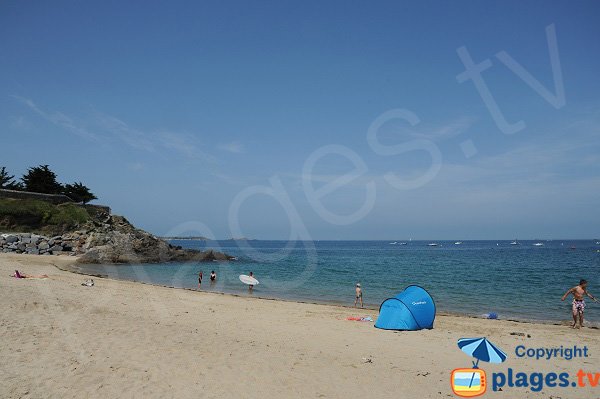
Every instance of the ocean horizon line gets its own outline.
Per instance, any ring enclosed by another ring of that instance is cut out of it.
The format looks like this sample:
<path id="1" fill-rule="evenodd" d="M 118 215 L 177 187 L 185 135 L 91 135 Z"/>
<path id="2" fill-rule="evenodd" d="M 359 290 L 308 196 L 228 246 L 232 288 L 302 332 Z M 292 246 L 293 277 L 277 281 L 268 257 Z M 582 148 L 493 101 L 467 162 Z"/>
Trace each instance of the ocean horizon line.
<path id="1" fill-rule="evenodd" d="M 395 238 L 383 239 L 333 239 L 329 238 L 325 239 L 301 240 L 293 240 L 277 238 L 252 238 L 242 239 L 222 238 L 212 239 L 204 237 L 186 236 L 174 237 L 157 235 L 157 237 L 168 240 L 186 240 L 209 241 L 264 241 L 287 242 L 313 242 L 317 241 L 326 242 L 396 242 L 447 242 L 479 242 L 526 241 L 543 241 L 547 242 L 558 241 L 593 241 L 600 242 L 600 238 L 522 238 L 503 238 L 499 239 L 479 238 L 464 239 L 450 238 L 423 238 L 403 240 Z"/>

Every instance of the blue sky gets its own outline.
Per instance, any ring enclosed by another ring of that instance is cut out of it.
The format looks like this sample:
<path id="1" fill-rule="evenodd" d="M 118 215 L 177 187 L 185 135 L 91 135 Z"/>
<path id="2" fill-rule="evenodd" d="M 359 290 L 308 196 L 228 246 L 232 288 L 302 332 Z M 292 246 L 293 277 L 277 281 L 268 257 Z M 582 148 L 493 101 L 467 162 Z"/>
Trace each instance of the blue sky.
<path id="1" fill-rule="evenodd" d="M 9 1 L 0 3 L 0 163 L 19 176 L 31 165 L 50 164 L 64 182 L 81 180 L 93 189 L 101 202 L 154 234 L 204 234 L 222 238 L 240 234 L 254 238 L 373 239 L 434 239 L 599 237 L 600 211 L 600 61 L 600 4 L 596 2 L 382 2 L 374 5 L 366 2 L 40 2 Z M 482 77 L 502 115 L 485 104 L 473 80 L 456 78 L 467 70 L 457 51 L 464 47 L 475 64 L 485 63 Z M 511 125 L 523 120 L 524 128 L 510 134 L 497 123 L 499 116 Z M 375 131 L 377 146 L 367 134 L 377 121 L 383 121 Z"/>

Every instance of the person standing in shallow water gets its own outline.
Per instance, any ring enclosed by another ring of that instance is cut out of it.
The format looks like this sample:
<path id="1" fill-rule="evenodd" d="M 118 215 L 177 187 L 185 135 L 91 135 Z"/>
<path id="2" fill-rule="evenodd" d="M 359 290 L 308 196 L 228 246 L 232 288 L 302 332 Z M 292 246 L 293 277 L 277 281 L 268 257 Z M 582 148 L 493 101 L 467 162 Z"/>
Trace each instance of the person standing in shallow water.
<path id="1" fill-rule="evenodd" d="M 356 307 L 359 300 L 360 300 L 360 305 L 362 309 L 363 307 L 363 295 L 361 285 L 362 284 L 358 283 L 356 285 L 355 291 L 356 295 L 355 300 L 354 307 Z"/>
<path id="2" fill-rule="evenodd" d="M 250 292 L 254 291 L 253 290 L 253 285 L 248 285 L 249 291 Z M 249 277 L 255 278 L 252 271 L 249 273 Z"/>
<path id="3" fill-rule="evenodd" d="M 216 281 L 216 274 L 214 270 L 212 270 L 210 276 L 210 280 L 211 284 L 214 284 Z"/>
<path id="4" fill-rule="evenodd" d="M 198 274 L 198 288 L 200 288 L 202 282 L 203 274 L 201 270 Z"/>
<path id="5" fill-rule="evenodd" d="M 587 286 L 588 282 L 583 278 L 578 285 L 570 289 L 562 296 L 561 300 L 564 301 L 569 294 L 573 295 L 572 309 L 573 323 L 572 328 L 579 328 L 583 327 L 584 319 L 583 315 L 586 304 L 585 303 L 584 296 L 587 296 L 593 300 L 593 301 L 598 302 L 596 298 L 591 295 L 587 290 Z M 578 320 L 579 318 L 579 326 L 577 326 Z"/>

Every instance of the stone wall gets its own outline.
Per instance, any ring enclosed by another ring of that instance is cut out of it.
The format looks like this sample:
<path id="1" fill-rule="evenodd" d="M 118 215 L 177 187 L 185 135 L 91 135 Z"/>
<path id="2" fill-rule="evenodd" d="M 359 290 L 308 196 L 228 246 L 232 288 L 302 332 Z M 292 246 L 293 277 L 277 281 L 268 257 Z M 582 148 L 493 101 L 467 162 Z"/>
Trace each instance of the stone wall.
<path id="1" fill-rule="evenodd" d="M 34 199 L 41 200 L 55 204 L 69 203 L 74 201 L 70 197 L 60 194 L 46 194 L 38 193 L 23 191 L 19 191 L 4 189 L 0 189 L 0 198 L 23 199 Z"/>
<path id="2" fill-rule="evenodd" d="M 78 255 L 84 253 L 86 249 L 85 246 L 88 236 L 86 231 L 78 231 L 64 235 L 51 237 L 28 233 L 18 233 L 0 234 L 0 252 L 8 253 L 12 252 L 36 255 L 60 255 L 64 254 L 71 255 Z"/>

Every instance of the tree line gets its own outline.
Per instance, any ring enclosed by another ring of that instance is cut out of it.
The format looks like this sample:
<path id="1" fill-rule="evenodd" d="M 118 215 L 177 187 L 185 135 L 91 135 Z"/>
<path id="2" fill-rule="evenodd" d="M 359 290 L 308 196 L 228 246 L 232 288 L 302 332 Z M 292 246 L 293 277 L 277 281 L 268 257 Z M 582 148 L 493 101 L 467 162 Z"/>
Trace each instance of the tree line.
<path id="1" fill-rule="evenodd" d="M 90 189 L 80 182 L 76 182 L 72 184 L 62 184 L 58 182 L 56 174 L 50 169 L 49 165 L 38 165 L 40 166 L 30 167 L 28 170 L 19 180 L 15 180 L 15 176 L 8 173 L 5 167 L 0 167 L 0 189 L 6 189 L 48 194 L 64 194 L 76 202 L 85 204 L 97 198 L 90 190 Z"/>

